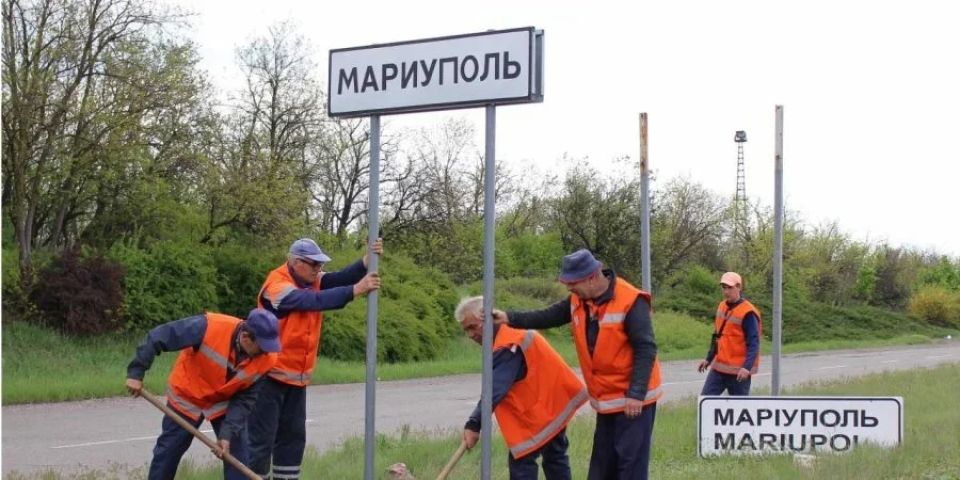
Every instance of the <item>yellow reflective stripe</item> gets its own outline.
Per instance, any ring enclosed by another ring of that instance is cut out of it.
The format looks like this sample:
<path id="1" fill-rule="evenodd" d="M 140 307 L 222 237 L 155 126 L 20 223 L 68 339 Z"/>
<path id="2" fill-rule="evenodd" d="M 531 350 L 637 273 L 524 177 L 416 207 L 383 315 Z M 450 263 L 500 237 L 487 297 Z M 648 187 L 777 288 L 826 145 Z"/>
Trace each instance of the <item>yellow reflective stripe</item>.
<path id="1" fill-rule="evenodd" d="M 565 407 L 559 415 L 540 431 L 528 439 L 510 448 L 511 453 L 516 457 L 521 454 L 534 447 L 543 441 L 557 434 L 562 428 L 567 419 L 576 413 L 577 407 L 586 400 L 588 394 L 586 389 L 582 389 Z"/>

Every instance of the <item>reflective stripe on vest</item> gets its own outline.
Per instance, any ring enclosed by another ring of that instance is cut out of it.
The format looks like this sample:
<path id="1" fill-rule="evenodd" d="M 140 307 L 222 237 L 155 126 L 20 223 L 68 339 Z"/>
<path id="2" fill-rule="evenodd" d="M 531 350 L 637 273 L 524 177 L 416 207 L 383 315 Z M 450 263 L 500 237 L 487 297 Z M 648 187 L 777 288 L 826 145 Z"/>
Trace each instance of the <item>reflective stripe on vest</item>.
<path id="1" fill-rule="evenodd" d="M 167 388 L 167 396 L 171 404 L 182 414 L 196 420 L 204 415 L 209 420 L 213 420 L 226 413 L 226 407 L 231 397 L 241 390 L 248 388 L 274 366 L 277 357 L 275 353 L 264 353 L 243 361 L 238 365 L 231 365 L 228 359 L 230 355 L 237 330 L 242 320 L 226 315 L 206 312 L 207 328 L 202 342 L 196 350 L 186 349 L 181 351 L 171 371 Z"/>
<path id="2" fill-rule="evenodd" d="M 319 311 L 310 311 L 294 310 L 286 312 L 283 316 L 278 316 L 282 349 L 278 352 L 276 366 L 267 374 L 276 381 L 297 386 L 306 386 L 310 384 L 311 375 L 316 365 L 321 339 L 323 313 Z M 292 277 L 289 265 L 285 262 L 270 272 L 260 289 L 257 298 L 257 306 L 263 308 L 265 303 L 277 309 L 286 297 L 299 290 L 314 294 L 320 291 L 320 281 L 315 281 L 311 287 L 298 288 L 297 280 Z"/>
<path id="3" fill-rule="evenodd" d="M 183 399 L 175 394 L 172 389 L 168 386 L 166 393 L 168 399 L 173 401 L 174 406 L 178 407 L 184 413 L 186 413 L 198 419 L 203 413 L 201 408 Z"/>
<path id="4" fill-rule="evenodd" d="M 226 411 L 229 404 L 229 400 L 219 402 L 212 405 L 206 409 L 202 409 L 198 406 L 190 402 L 185 400 L 174 393 L 172 389 L 168 387 L 166 393 L 168 399 L 173 400 L 173 404 L 180 409 L 185 410 L 183 412 L 198 418 L 202 415 L 208 419 Z"/>
<path id="5" fill-rule="evenodd" d="M 206 345 L 202 345 L 199 351 L 206 356 L 212 361 L 225 369 L 230 370 L 230 366 L 228 360 L 218 353 Z M 256 374 L 251 377 L 242 369 L 241 369 L 236 372 L 236 380 L 245 380 L 252 377 L 252 381 L 255 381 L 260 378 L 261 374 Z"/>
<path id="6" fill-rule="evenodd" d="M 507 349 L 518 350 L 524 355 L 527 366 L 527 376 L 513 384 L 502 401 L 494 410 L 501 432 L 509 450 L 514 458 L 522 458 L 538 449 L 564 429 L 579 409 L 590 398 L 582 382 L 562 358 L 539 333 L 533 330 L 516 329 L 502 324 L 497 331 L 493 350 Z"/>
<path id="7" fill-rule="evenodd" d="M 629 388 L 631 371 L 633 363 L 629 345 L 629 341 L 623 325 L 629 311 L 637 299 L 643 297 L 647 303 L 652 303 L 652 296 L 647 292 L 642 291 L 618 277 L 613 287 L 613 298 L 601 305 L 594 305 L 589 301 L 584 301 L 575 295 L 571 295 L 571 323 L 574 342 L 580 363 L 581 371 L 588 388 L 591 406 L 600 413 L 615 413 L 623 410 L 626 403 L 625 393 Z M 642 401 L 645 406 L 657 401 L 662 396 L 659 360 L 655 356 L 647 385 L 648 393 Z M 599 329 L 593 354 L 589 351 L 584 322 L 593 321 L 588 318 L 594 315 L 598 317 Z M 589 313 L 583 310 L 592 306 Z"/>
<path id="8" fill-rule="evenodd" d="M 310 380 L 310 374 L 306 373 L 301 373 L 285 371 L 275 368 L 269 372 L 269 376 L 275 378 L 281 379 L 285 379 L 296 382 L 306 382 Z"/>
<path id="9" fill-rule="evenodd" d="M 584 388 L 576 397 L 569 402 L 560 415 L 543 429 L 528 440 L 518 444 L 510 449 L 515 458 L 521 455 L 545 440 L 558 433 L 568 419 L 575 414 L 578 407 L 586 400 L 588 393 Z"/>
<path id="10" fill-rule="evenodd" d="M 737 374 L 742 366 L 738 366 L 722 363 L 717 361 L 713 361 L 710 366 L 715 370 L 721 373 L 732 374 Z M 755 366 L 749 371 L 755 374 L 758 370 L 756 366 Z"/>
<path id="11" fill-rule="evenodd" d="M 736 375 L 743 366 L 747 355 L 746 341 L 742 327 L 743 320 L 751 311 L 756 317 L 757 336 L 762 338 L 762 319 L 758 309 L 748 301 L 744 300 L 732 308 L 728 307 L 725 301 L 721 301 L 716 312 L 714 330 L 718 332 L 720 328 L 725 328 L 717 346 L 718 350 L 710 366 L 713 370 L 723 374 Z M 760 353 L 758 350 L 756 359 L 748 370 L 751 374 L 755 374 L 759 371 Z M 723 327 L 723 321 L 727 321 L 727 325 Z"/>
<path id="12" fill-rule="evenodd" d="M 607 413 L 626 407 L 626 397 L 622 397 L 601 401 L 591 398 L 590 399 L 591 406 L 600 413 Z M 658 401 L 664 392 L 660 386 L 656 388 L 648 391 L 645 396 L 643 401 L 646 402 Z"/>

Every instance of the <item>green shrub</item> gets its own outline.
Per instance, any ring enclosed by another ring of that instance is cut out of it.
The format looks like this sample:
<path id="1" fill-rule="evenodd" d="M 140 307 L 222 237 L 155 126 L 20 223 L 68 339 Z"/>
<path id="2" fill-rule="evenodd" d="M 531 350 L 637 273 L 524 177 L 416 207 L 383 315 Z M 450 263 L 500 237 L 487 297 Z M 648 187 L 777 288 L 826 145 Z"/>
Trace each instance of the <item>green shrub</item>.
<path id="1" fill-rule="evenodd" d="M 843 307 L 819 302 L 805 302 L 785 293 L 782 305 L 782 339 L 784 343 L 791 343 L 839 339 L 853 340 L 886 339 L 909 334 L 935 335 L 937 329 L 913 316 L 883 308 L 864 305 Z M 690 315 L 696 320 L 708 325 L 713 325 L 717 305 L 721 299 L 719 292 L 712 295 L 694 292 L 685 285 L 679 285 L 654 298 L 654 311 L 671 310 Z M 767 295 L 744 295 L 760 310 L 763 321 L 763 338 L 771 339 L 773 330 L 773 315 L 771 298 Z"/>
<path id="2" fill-rule="evenodd" d="M 377 321 L 378 339 L 377 344 L 378 362 L 404 362 L 434 359 L 442 352 L 444 341 L 458 334 L 458 328 L 453 318 L 453 310 L 459 298 L 453 285 L 447 277 L 435 269 L 419 266 L 403 255 L 391 253 L 383 258 L 378 269 L 383 281 L 379 292 Z M 366 323 L 368 303 L 365 299 L 356 299 L 343 309 L 324 312 L 324 324 L 320 348 L 323 356 L 340 360 L 364 361 L 366 349 Z M 359 258 L 360 252 L 340 251 L 329 254 L 334 260 L 328 268 L 332 271 L 344 267 Z"/>
<path id="3" fill-rule="evenodd" d="M 236 244 L 231 244 L 218 247 L 212 251 L 217 276 L 216 289 L 220 312 L 241 318 L 245 318 L 249 311 L 256 306 L 257 296 L 269 272 L 284 262 L 286 257 L 286 249 L 276 249 L 272 251 Z"/>
<path id="4" fill-rule="evenodd" d="M 109 252 L 109 257 L 123 265 L 127 273 L 124 279 L 124 292 L 125 322 L 127 329 L 146 330 L 167 322 L 209 311 L 218 311 L 217 284 L 217 273 L 209 247 L 191 242 L 155 242 L 142 249 L 132 240 L 116 242 Z M 255 298 L 254 293 L 251 299 L 251 309 Z"/>
<path id="5" fill-rule="evenodd" d="M 686 315 L 670 311 L 662 311 L 658 310 L 653 313 L 653 325 L 656 338 L 661 353 L 701 347 L 705 354 L 709 345 L 712 327 L 704 324 Z"/>
<path id="6" fill-rule="evenodd" d="M 915 292 L 911 297 L 909 307 L 911 313 L 935 325 L 957 328 L 960 328 L 960 292 L 952 291 L 940 286 L 926 286 Z"/>
<path id="7" fill-rule="evenodd" d="M 712 272 L 701 266 L 695 266 L 690 268 L 684 277 L 684 285 L 689 292 L 709 296 L 716 296 L 720 293 L 719 282 L 719 275 Z"/>

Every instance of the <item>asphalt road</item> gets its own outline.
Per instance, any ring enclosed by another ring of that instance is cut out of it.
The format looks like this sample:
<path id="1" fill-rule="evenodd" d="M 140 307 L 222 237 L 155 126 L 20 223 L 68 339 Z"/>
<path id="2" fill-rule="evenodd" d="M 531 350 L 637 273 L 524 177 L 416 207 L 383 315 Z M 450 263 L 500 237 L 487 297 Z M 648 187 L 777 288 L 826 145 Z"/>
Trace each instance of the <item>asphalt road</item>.
<path id="1" fill-rule="evenodd" d="M 27 473 L 49 470 L 75 473 L 87 467 L 109 472 L 112 463 L 136 467 L 150 462 L 152 447 L 159 432 L 162 413 L 143 399 L 114 398 L 102 400 L 2 407 L 2 470 L 4 476 L 12 472 Z M 406 424 L 415 430 L 444 431 L 460 428 L 479 398 L 481 376 L 473 374 L 413 380 L 377 382 L 376 428 L 378 432 L 391 434 Z M 948 363 L 960 363 L 960 340 L 931 346 L 835 351 L 784 356 L 780 364 L 783 386 L 860 375 L 873 372 L 928 367 Z M 364 428 L 364 383 L 309 387 L 307 411 L 308 443 L 323 450 L 333 447 L 346 436 L 362 435 Z M 666 401 L 675 401 L 699 393 L 704 376 L 695 371 L 696 360 L 662 363 Z M 186 457 L 200 463 L 216 461 L 206 446 L 196 439 Z M 763 357 L 760 373 L 754 378 L 754 388 L 770 385 L 770 358 Z M 209 424 L 205 423 L 200 429 L 212 436 Z M 585 406 L 580 413 L 587 413 L 590 406 Z M 904 393 L 890 391 L 890 396 Z"/>

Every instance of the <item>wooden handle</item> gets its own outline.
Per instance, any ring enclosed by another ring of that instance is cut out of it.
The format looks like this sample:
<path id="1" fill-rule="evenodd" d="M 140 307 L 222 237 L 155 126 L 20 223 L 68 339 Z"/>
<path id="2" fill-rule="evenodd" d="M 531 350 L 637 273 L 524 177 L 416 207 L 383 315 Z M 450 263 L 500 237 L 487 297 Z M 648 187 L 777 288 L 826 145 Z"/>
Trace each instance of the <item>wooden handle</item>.
<path id="1" fill-rule="evenodd" d="M 160 401 L 153 395 L 143 388 L 140 393 L 146 400 L 162 411 L 182 427 L 211 448 L 215 448 L 218 446 L 216 442 L 201 432 L 182 417 Z M 251 480 L 262 480 L 260 477 L 228 452 L 225 451 L 223 459 Z"/>
<path id="2" fill-rule="evenodd" d="M 448 476 L 465 452 L 467 447 L 465 442 L 461 442 L 460 446 L 453 456 L 448 462 L 443 469 L 437 478 L 437 480 L 446 480 Z"/>

